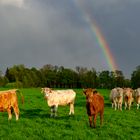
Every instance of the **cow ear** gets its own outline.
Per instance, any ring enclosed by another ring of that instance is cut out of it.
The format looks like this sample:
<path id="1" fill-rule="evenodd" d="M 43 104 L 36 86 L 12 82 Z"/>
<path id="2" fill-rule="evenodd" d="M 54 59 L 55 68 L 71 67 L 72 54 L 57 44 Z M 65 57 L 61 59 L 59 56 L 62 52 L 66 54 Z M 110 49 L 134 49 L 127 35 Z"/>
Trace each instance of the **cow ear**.
<path id="1" fill-rule="evenodd" d="M 49 91 L 51 94 L 53 89 L 51 88 L 50 88 Z"/>
<path id="2" fill-rule="evenodd" d="M 93 94 L 96 94 L 97 92 L 97 90 L 95 89 L 93 89 Z"/>
<path id="3" fill-rule="evenodd" d="M 83 89 L 83 92 L 86 96 L 86 89 Z"/>
<path id="4" fill-rule="evenodd" d="M 44 93 L 44 88 L 41 88 L 41 93 Z"/>

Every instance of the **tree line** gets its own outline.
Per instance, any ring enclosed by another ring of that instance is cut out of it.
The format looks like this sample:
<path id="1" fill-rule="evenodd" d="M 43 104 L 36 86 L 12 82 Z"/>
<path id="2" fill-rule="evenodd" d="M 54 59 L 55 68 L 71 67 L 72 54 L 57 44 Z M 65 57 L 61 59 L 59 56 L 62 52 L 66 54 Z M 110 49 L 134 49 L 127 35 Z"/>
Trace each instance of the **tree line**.
<path id="1" fill-rule="evenodd" d="M 24 88 L 31 87 L 41 87 L 62 88 L 89 88 L 87 87 L 96 88 L 102 88 L 111 89 L 115 87 L 129 87 L 136 88 L 140 86 L 140 66 L 137 66 L 135 70 L 132 72 L 131 79 L 126 79 L 123 74 L 123 72 L 118 70 L 114 71 L 110 71 L 106 70 L 99 72 L 98 72 L 93 68 L 89 69 L 85 67 L 77 66 L 74 70 L 69 68 L 66 68 L 62 66 L 54 66 L 50 64 L 45 64 L 42 68 L 38 69 L 34 68 L 28 68 L 23 65 L 15 65 L 12 67 L 6 69 L 5 74 L 2 74 L 2 72 L 0 72 L 0 86 L 3 87 L 12 87 L 19 88 L 26 87 Z"/>

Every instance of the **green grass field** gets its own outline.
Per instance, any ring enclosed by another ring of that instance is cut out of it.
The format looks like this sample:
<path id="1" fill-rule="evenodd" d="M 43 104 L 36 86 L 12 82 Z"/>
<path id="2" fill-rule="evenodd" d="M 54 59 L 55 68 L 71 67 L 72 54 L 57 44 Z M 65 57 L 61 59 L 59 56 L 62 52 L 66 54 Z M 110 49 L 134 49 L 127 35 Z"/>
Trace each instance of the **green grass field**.
<path id="1" fill-rule="evenodd" d="M 97 120 L 96 129 L 89 127 L 88 117 L 86 113 L 85 102 L 85 97 L 83 94 L 81 89 L 75 89 L 76 93 L 77 93 L 75 105 L 75 116 L 68 116 L 69 110 L 69 106 L 61 107 L 58 108 L 58 116 L 55 118 L 50 118 L 50 110 L 39 89 L 21 89 L 25 99 L 25 102 L 22 106 L 20 96 L 18 96 L 19 101 L 20 117 L 19 121 L 16 122 L 14 113 L 12 120 L 8 122 L 8 117 L 7 112 L 0 112 L 0 140 L 6 139 L 13 140 L 20 140 L 20 139 L 24 140 L 28 139 L 29 140 L 40 140 L 44 139 L 59 140 L 59 139 L 64 140 L 131 140 L 135 139 L 140 140 L 140 110 L 136 110 L 136 105 L 134 104 L 130 110 L 124 110 L 124 106 L 122 111 L 115 111 L 111 108 L 111 104 L 108 97 L 109 97 L 110 90 L 97 90 L 104 96 L 105 102 L 104 123 L 102 127 L 100 127 L 100 120 L 98 116 Z"/>

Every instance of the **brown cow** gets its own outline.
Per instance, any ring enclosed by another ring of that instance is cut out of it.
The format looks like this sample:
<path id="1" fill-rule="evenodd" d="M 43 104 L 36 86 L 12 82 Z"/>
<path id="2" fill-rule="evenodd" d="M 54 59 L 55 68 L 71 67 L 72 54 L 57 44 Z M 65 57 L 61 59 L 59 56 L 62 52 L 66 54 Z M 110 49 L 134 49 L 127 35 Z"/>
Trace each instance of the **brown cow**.
<path id="1" fill-rule="evenodd" d="M 103 96 L 100 95 L 95 89 L 89 88 L 88 89 L 84 89 L 83 91 L 86 96 L 86 105 L 87 113 L 89 117 L 90 128 L 91 126 L 92 128 L 92 115 L 94 118 L 94 129 L 96 126 L 96 119 L 99 112 L 100 114 L 100 126 L 101 126 L 103 122 L 104 106 L 104 100 Z"/>
<path id="2" fill-rule="evenodd" d="M 19 118 L 19 110 L 18 105 L 17 94 L 16 96 L 17 89 L 11 89 L 13 90 L 0 91 L 0 112 L 8 111 L 6 112 L 8 112 L 8 120 L 11 120 L 12 118 L 12 112 L 11 114 L 12 109 L 13 109 L 15 113 L 16 119 L 17 121 Z"/>

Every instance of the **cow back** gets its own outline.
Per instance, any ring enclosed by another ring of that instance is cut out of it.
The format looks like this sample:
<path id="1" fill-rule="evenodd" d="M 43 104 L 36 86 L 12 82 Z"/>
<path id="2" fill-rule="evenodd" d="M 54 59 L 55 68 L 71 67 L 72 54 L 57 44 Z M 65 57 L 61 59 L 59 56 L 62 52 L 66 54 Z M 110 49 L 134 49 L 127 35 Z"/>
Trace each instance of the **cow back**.
<path id="1" fill-rule="evenodd" d="M 0 95 L 0 108 L 4 110 L 6 110 L 9 106 L 13 106 L 16 102 L 17 104 L 17 99 L 16 92 L 11 91 L 13 92 L 7 91 L 5 92 L 1 92 Z"/>
<path id="2" fill-rule="evenodd" d="M 47 98 L 48 104 L 49 106 L 58 105 L 63 105 L 61 106 L 66 105 L 70 103 L 74 103 L 74 102 L 76 95 L 76 94 L 73 90 L 69 89 L 70 90 L 52 90 L 52 91 Z"/>

